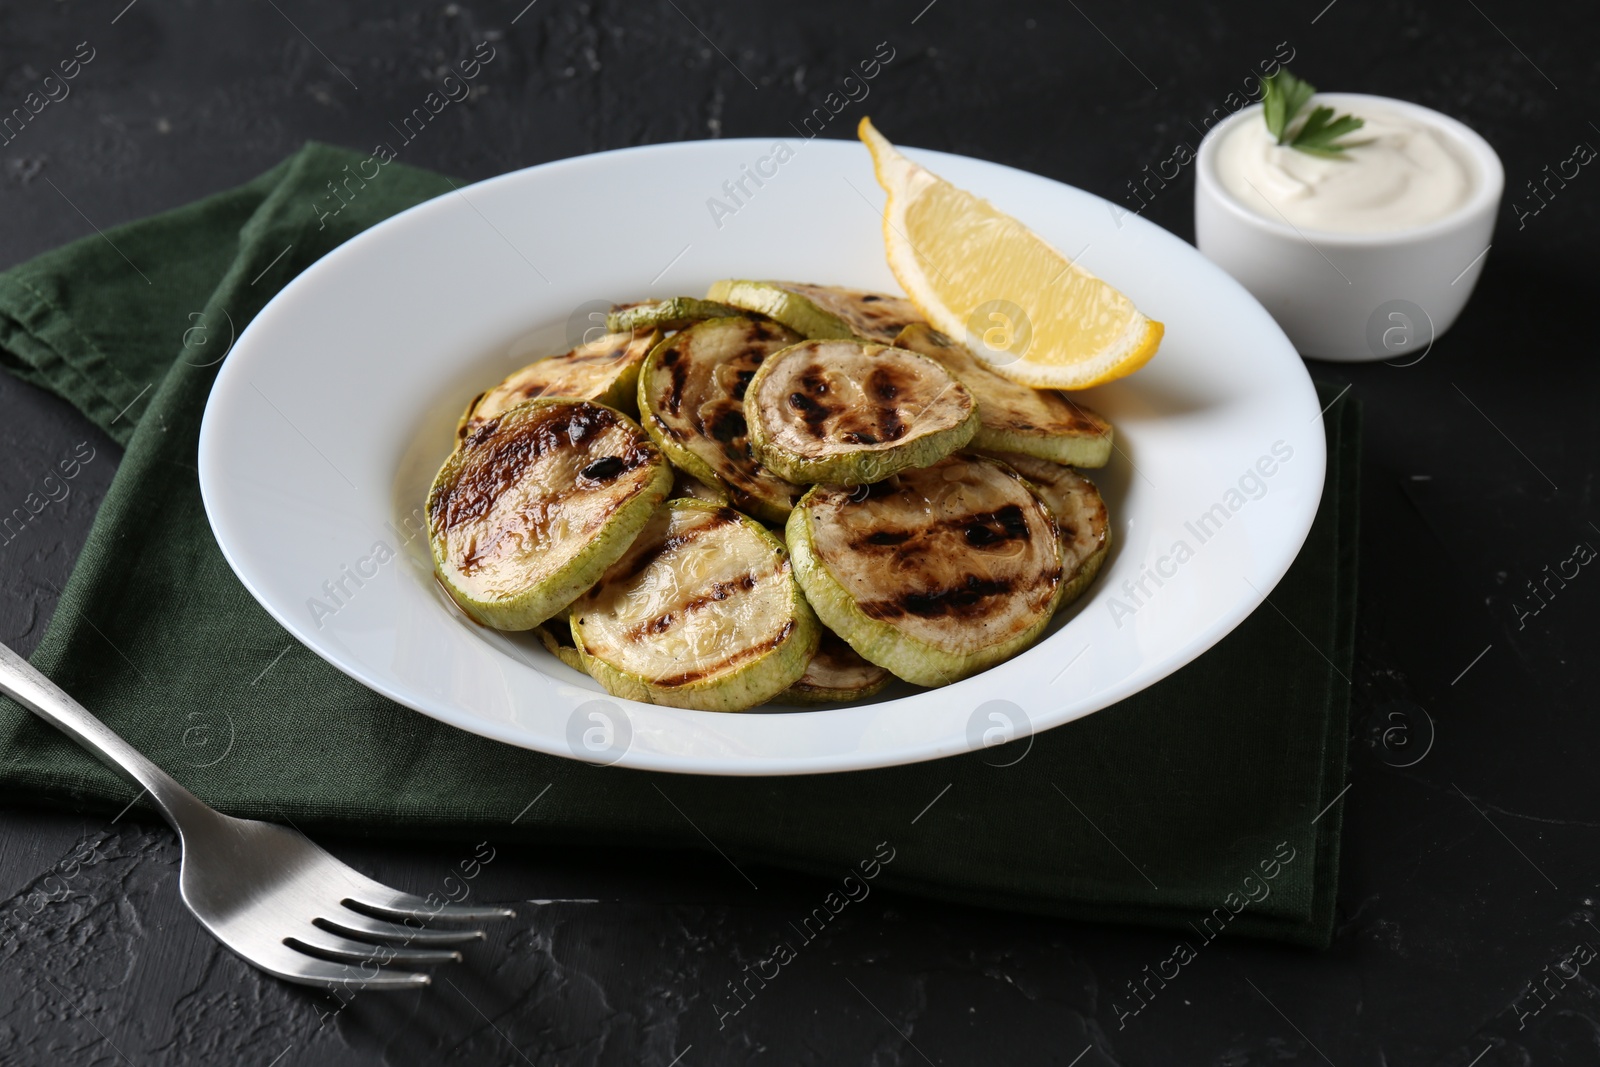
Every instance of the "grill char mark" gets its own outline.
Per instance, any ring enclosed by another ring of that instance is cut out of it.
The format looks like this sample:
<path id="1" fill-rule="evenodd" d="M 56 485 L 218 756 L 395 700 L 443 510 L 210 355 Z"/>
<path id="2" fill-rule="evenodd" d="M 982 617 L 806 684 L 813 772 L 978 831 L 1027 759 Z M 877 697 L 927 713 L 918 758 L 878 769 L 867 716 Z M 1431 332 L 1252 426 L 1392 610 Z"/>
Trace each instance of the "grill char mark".
<path id="1" fill-rule="evenodd" d="M 656 684 L 666 688 L 676 688 L 691 684 L 763 656 L 785 643 L 793 633 L 795 622 L 789 619 L 775 636 L 756 645 L 747 647 L 723 659 L 715 666 L 696 670 L 686 671 L 679 674 L 657 679 Z"/>
<path id="2" fill-rule="evenodd" d="M 580 470 L 579 478 L 592 482 L 599 483 L 611 480 L 627 469 L 626 460 L 618 456 L 605 456 L 593 461 Z"/>
<path id="3" fill-rule="evenodd" d="M 796 390 L 790 394 L 787 400 L 790 408 L 796 412 L 814 437 L 822 437 L 824 433 L 824 425 L 835 413 L 836 409 L 820 402 L 806 392 Z M 802 388 L 806 385 L 805 379 L 801 379 Z"/>
<path id="4" fill-rule="evenodd" d="M 909 615 L 925 618 L 953 617 L 969 618 L 987 614 L 989 600 L 1014 594 L 1018 587 L 1016 580 L 987 578 L 967 573 L 958 583 L 937 590 L 909 592 L 888 599 L 861 603 L 860 609 L 870 617 L 882 621 L 889 621 Z"/>
<path id="5" fill-rule="evenodd" d="M 653 427 L 664 435 L 689 445 L 692 452 L 697 437 L 715 443 L 718 456 L 705 456 L 718 483 L 735 504 L 747 509 L 770 503 L 782 493 L 774 492 L 779 481 L 755 460 L 749 440 L 743 401 L 748 384 L 770 350 L 787 346 L 798 338 L 783 327 L 769 321 L 740 318 L 737 323 L 744 334 L 740 343 L 722 358 L 695 354 L 693 326 L 655 357 L 669 382 L 656 385 L 657 407 L 666 418 L 651 415 Z M 788 504 L 798 498 L 801 488 L 789 486 Z M 730 380 L 721 380 L 718 373 L 726 373 Z"/>
<path id="6" fill-rule="evenodd" d="M 708 436 L 726 446 L 731 446 L 745 442 L 748 434 L 748 427 L 746 419 L 742 411 L 729 406 L 716 411 L 706 422 L 705 429 Z M 744 455 L 748 448 L 739 448 L 736 455 Z"/>
<path id="7" fill-rule="evenodd" d="M 820 363 L 811 363 L 795 376 L 794 388 L 785 399 L 792 416 L 798 418 L 811 438 L 820 441 L 835 439 L 847 444 L 869 447 L 899 442 L 912 430 L 901 413 L 901 398 L 915 393 L 915 373 L 888 362 L 873 366 L 862 385 L 868 403 L 840 404 L 831 402 L 833 391 L 829 385 L 827 369 Z"/>
<path id="8" fill-rule="evenodd" d="M 678 348 L 674 346 L 669 348 L 662 354 L 661 363 L 669 369 L 670 387 L 665 400 L 665 406 L 670 415 L 676 416 L 679 414 L 688 377 L 688 366 Z"/>
<path id="9" fill-rule="evenodd" d="M 508 424 L 503 416 L 492 418 L 469 433 L 463 445 L 469 451 L 456 480 L 432 499 L 429 518 L 437 532 L 446 532 L 486 516 L 497 498 L 516 484 L 528 468 L 544 456 L 563 448 L 582 449 L 604 432 L 620 425 L 618 416 L 607 408 L 581 403 L 548 407 L 531 418 L 523 417 Z M 649 462 L 656 454 L 653 446 L 637 434 L 633 434 L 622 454 L 612 457 L 620 466 L 612 479 Z M 591 487 L 582 481 L 574 485 L 574 491 Z"/>
<path id="10" fill-rule="evenodd" d="M 656 563 L 662 556 L 691 544 L 703 536 L 737 521 L 737 514 L 730 508 L 720 507 L 710 513 L 709 520 L 663 539 L 659 543 L 641 551 L 630 560 L 624 559 L 625 568 L 619 576 L 625 580 L 635 578 Z"/>
<path id="11" fill-rule="evenodd" d="M 1029 542 L 1033 535 L 1020 505 L 1009 504 L 995 510 L 941 519 L 917 529 L 891 529 L 877 530 L 852 540 L 849 547 L 858 551 L 879 547 L 897 547 L 930 539 L 939 533 L 958 528 L 968 546 L 979 549 L 994 548 L 1016 541 Z"/>
<path id="12" fill-rule="evenodd" d="M 1058 557 L 1053 563 L 1030 549 L 1024 556 L 1034 562 L 1020 571 L 1005 561 L 1014 547 L 1056 541 L 1053 524 L 1042 532 L 1025 503 L 1000 503 L 986 510 L 961 511 L 935 520 L 913 519 L 918 512 L 940 510 L 925 474 L 910 472 L 872 485 L 834 491 L 832 505 L 819 505 L 835 513 L 830 521 L 849 533 L 838 547 L 856 557 L 849 565 L 866 582 L 857 601 L 860 610 L 874 620 L 890 623 L 947 619 L 969 624 L 1012 616 L 1020 599 L 1046 597 L 1064 577 Z M 894 574 L 914 579 L 898 588 L 873 576 Z M 879 516 L 884 513 L 905 516 L 896 523 Z M 946 566 L 925 566 L 932 559 L 949 560 Z"/>
<path id="13" fill-rule="evenodd" d="M 726 581 L 711 582 L 709 586 L 663 613 L 634 626 L 621 636 L 628 642 L 646 643 L 684 623 L 694 614 L 714 605 L 754 591 L 766 579 L 790 574 L 790 566 L 786 558 L 780 556 L 776 570 L 762 573 L 748 572 Z M 701 521 L 677 534 L 667 537 L 630 559 L 626 558 L 605 580 L 625 584 L 637 578 L 668 553 L 684 547 L 717 530 L 746 520 L 731 507 L 723 506 L 708 510 Z M 654 684 L 667 688 L 682 687 L 728 671 L 745 663 L 757 659 L 783 644 L 794 633 L 795 623 L 792 618 L 786 620 L 773 636 L 756 644 L 739 648 L 711 664 L 653 680 Z"/>
<path id="14" fill-rule="evenodd" d="M 996 510 L 972 517 L 964 526 L 963 534 L 968 544 L 974 548 L 990 547 L 1016 540 L 1027 541 L 1032 537 L 1020 505 L 1010 504 Z"/>
<path id="15" fill-rule="evenodd" d="M 707 591 L 691 598 L 676 608 L 637 626 L 626 635 L 630 640 L 637 641 L 667 633 L 675 623 L 687 621 L 689 617 L 714 603 L 724 602 L 737 593 L 753 591 L 761 578 L 754 574 L 746 574 L 729 582 L 713 582 Z"/>

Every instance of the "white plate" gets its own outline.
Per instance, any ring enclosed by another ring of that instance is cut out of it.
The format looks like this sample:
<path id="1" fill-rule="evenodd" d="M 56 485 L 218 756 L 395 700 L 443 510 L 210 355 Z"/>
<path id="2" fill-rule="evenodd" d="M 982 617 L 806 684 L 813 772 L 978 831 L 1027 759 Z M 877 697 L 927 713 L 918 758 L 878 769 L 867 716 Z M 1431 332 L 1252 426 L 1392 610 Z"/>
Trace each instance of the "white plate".
<path id="1" fill-rule="evenodd" d="M 592 680 L 561 665 L 527 635 L 499 635 L 466 622 L 432 582 L 420 507 L 467 398 L 535 357 L 565 348 L 610 301 L 702 292 L 717 277 L 771 277 L 897 290 L 882 253 L 880 194 L 865 149 L 853 142 L 791 142 L 781 164 L 770 141 L 742 140 L 657 145 L 561 161 L 498 177 L 408 210 L 334 250 L 287 285 L 236 340 L 211 393 L 199 442 L 200 480 L 208 516 L 225 557 L 254 597 L 304 645 L 365 686 L 448 724 L 518 746 L 637 768 L 709 774 L 785 774 L 867 768 L 941 757 L 1077 719 L 1141 690 L 1199 656 L 1248 616 L 1285 573 L 1308 533 L 1324 481 L 1325 447 L 1317 397 L 1301 360 L 1269 315 L 1236 283 L 1178 238 L 1081 190 L 998 165 L 930 151 L 908 153 L 957 185 L 978 192 L 1127 293 L 1167 330 L 1159 355 L 1136 376 L 1085 395 L 1115 425 L 1119 452 L 1096 478 L 1109 503 L 1116 546 L 1101 578 L 1035 647 L 1006 663 L 943 689 L 895 694 L 861 706 L 729 716 L 609 699 Z M 1181 541 L 1191 550 L 1180 564 L 1171 551 Z"/>

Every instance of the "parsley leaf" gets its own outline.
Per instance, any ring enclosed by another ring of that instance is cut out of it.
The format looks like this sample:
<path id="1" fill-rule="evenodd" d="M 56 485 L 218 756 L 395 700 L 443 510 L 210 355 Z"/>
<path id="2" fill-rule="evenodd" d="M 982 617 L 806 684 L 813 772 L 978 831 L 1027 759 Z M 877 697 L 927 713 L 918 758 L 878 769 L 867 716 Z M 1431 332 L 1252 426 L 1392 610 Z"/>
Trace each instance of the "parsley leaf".
<path id="1" fill-rule="evenodd" d="M 1323 106 L 1315 107 L 1298 127 L 1291 131 L 1294 121 L 1310 102 L 1316 91 L 1310 84 L 1292 75 L 1286 67 L 1264 80 L 1263 115 L 1269 130 L 1279 144 L 1325 158 L 1339 158 L 1352 143 L 1339 143 L 1338 139 L 1363 127 L 1365 120 L 1349 115 L 1335 116 L 1334 109 Z"/>
<path id="2" fill-rule="evenodd" d="M 1264 80 L 1263 110 L 1267 126 L 1280 146 L 1288 141 L 1288 127 L 1294 118 L 1315 93 L 1314 87 L 1292 75 L 1286 67 Z"/>
<path id="3" fill-rule="evenodd" d="M 1319 106 L 1313 110 L 1291 142 L 1292 147 L 1313 154 L 1327 156 L 1337 156 L 1350 145 L 1335 143 L 1338 138 L 1363 127 L 1364 120 L 1347 114 L 1335 118 L 1333 109 L 1325 106 Z"/>

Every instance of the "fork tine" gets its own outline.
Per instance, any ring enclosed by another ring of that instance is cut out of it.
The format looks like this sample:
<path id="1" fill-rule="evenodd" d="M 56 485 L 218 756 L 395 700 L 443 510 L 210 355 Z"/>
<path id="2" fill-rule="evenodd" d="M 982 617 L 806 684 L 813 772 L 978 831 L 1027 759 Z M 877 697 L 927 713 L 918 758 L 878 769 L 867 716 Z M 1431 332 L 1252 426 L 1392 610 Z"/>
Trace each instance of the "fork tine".
<path id="1" fill-rule="evenodd" d="M 395 941 L 405 944 L 449 944 L 483 940 L 485 936 L 483 931 L 474 929 L 431 929 L 420 926 L 408 926 L 379 919 L 342 907 L 336 913 L 313 920 L 314 924 L 330 932 L 354 939 L 375 942 Z"/>
<path id="2" fill-rule="evenodd" d="M 427 974 L 374 968 L 367 972 L 349 964 L 333 962 L 295 952 L 284 955 L 294 958 L 272 968 L 273 973 L 288 981 L 335 990 L 355 990 L 404 991 L 423 988 L 431 984 L 431 978 Z"/>
<path id="3" fill-rule="evenodd" d="M 459 962 L 462 958 L 458 951 L 443 949 L 426 949 L 379 945 L 354 940 L 322 932 L 320 936 L 303 938 L 290 936 L 283 939 L 286 945 L 306 954 L 337 962 L 361 963 L 370 961 L 381 964 L 394 963 L 418 964 L 448 962 Z"/>
<path id="4" fill-rule="evenodd" d="M 514 918 L 515 912 L 507 908 L 495 906 L 472 906 L 447 903 L 435 905 L 424 898 L 395 890 L 363 877 L 353 888 L 354 892 L 341 902 L 354 910 L 367 913 L 376 918 L 398 921 L 408 918 L 453 921 L 487 921 Z"/>

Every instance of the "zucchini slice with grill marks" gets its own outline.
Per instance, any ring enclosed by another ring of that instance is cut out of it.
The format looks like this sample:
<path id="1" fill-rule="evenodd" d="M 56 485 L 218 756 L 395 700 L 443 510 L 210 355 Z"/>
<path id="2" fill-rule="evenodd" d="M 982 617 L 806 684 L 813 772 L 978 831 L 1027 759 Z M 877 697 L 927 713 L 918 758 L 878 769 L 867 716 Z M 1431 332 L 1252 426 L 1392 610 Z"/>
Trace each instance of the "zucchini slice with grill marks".
<path id="1" fill-rule="evenodd" d="M 821 628 L 794 579 L 791 563 L 782 542 L 758 523 L 728 507 L 680 498 L 659 509 L 624 555 L 571 608 L 572 635 L 587 671 L 613 695 L 659 704 L 712 711 L 738 711 L 769 701 L 789 688 L 803 674 L 816 649 Z"/>
<path id="2" fill-rule="evenodd" d="M 957 455 L 869 486 L 851 488 L 821 485 L 812 488 L 795 508 L 785 530 L 798 581 L 820 619 L 866 659 L 917 685 L 945 685 L 1006 659 L 1033 642 L 1047 625 L 1060 597 L 1064 572 L 1055 519 L 1017 472 L 988 458 Z"/>
<path id="3" fill-rule="evenodd" d="M 430 545 L 438 578 L 467 615 L 488 627 L 524 631 L 553 616 L 589 587 L 627 548 L 670 489 L 672 474 L 669 464 L 637 424 L 616 410 L 586 401 L 547 398 L 528 401 L 473 428 L 441 467 L 427 498 Z"/>
<path id="4" fill-rule="evenodd" d="M 464 438 L 473 427 L 527 400 L 543 397 L 563 397 L 588 400 L 627 412 L 634 409 L 638 371 L 650 349 L 660 340 L 660 332 L 650 327 L 641 330 L 611 333 L 562 354 L 546 357 L 527 365 L 475 399 L 457 424 L 457 439 Z"/>
<path id="5" fill-rule="evenodd" d="M 1086 468 L 1103 467 L 1109 460 L 1113 445 L 1112 427 L 1104 418 L 1053 390 L 1031 388 L 1003 378 L 981 362 L 964 346 L 922 322 L 908 326 L 894 339 L 895 346 L 923 354 L 939 362 L 973 393 L 982 420 L 970 446 L 977 451 L 1018 453 Z"/>
<path id="6" fill-rule="evenodd" d="M 1001 460 L 1024 477 L 1054 515 L 1061 539 L 1064 577 L 1061 607 L 1074 602 L 1093 581 L 1109 551 L 1111 536 L 1106 506 L 1094 483 L 1070 467 L 1026 455 L 997 453 L 994 458 Z"/>
<path id="7" fill-rule="evenodd" d="M 776 699 L 777 703 L 800 705 L 835 703 L 866 699 L 879 693 L 892 678 L 890 672 L 865 660 L 838 636 L 824 628 L 817 650 L 800 679 Z"/>
<path id="8" fill-rule="evenodd" d="M 791 482 L 854 485 L 877 482 L 907 468 L 928 466 L 968 443 L 978 426 L 979 416 L 970 392 L 936 361 L 910 351 L 854 340 L 808 340 L 768 357 L 750 383 L 744 402 L 754 454 L 764 466 Z"/>
<path id="9" fill-rule="evenodd" d="M 638 383 L 638 401 L 644 428 L 678 469 L 726 494 L 733 506 L 766 521 L 782 523 L 803 490 L 758 463 L 749 444 L 744 400 L 748 385 L 767 356 L 800 340 L 796 334 L 774 322 L 743 317 L 727 317 L 700 322 L 662 341 L 645 361 Z"/>
<path id="10" fill-rule="evenodd" d="M 707 319 L 739 315 L 742 310 L 723 303 L 691 297 L 680 296 L 656 301 L 647 301 L 615 305 L 606 317 L 606 328 L 614 333 L 643 328 L 658 328 L 664 330 L 681 329 L 694 322 Z"/>
<path id="11" fill-rule="evenodd" d="M 765 315 L 811 339 L 841 339 L 854 337 L 889 344 L 904 326 L 923 321 L 923 317 L 911 302 L 902 297 L 851 288 L 776 281 L 755 281 L 731 279 L 712 283 L 706 298 Z"/>

